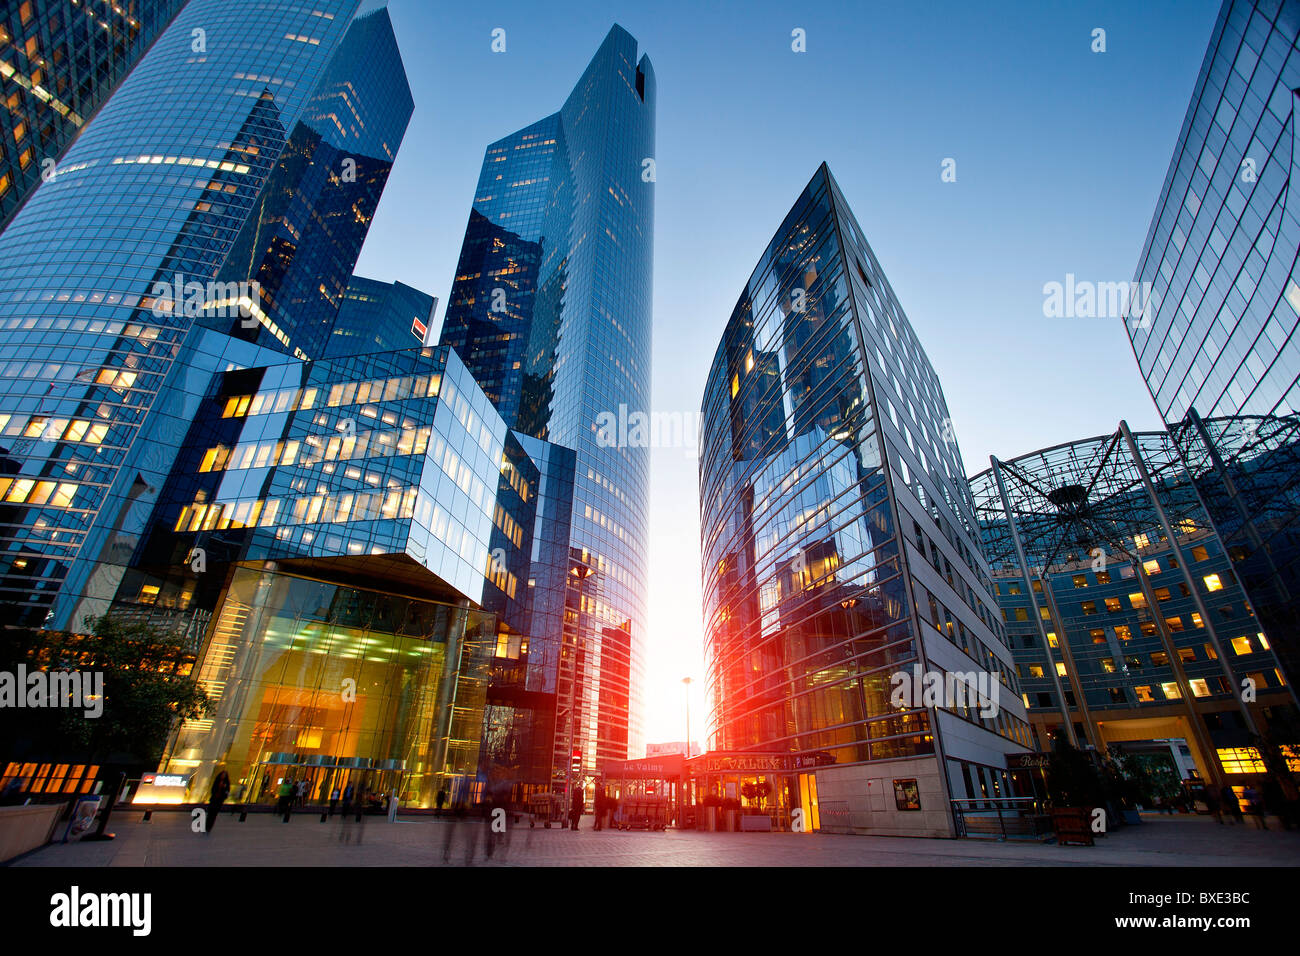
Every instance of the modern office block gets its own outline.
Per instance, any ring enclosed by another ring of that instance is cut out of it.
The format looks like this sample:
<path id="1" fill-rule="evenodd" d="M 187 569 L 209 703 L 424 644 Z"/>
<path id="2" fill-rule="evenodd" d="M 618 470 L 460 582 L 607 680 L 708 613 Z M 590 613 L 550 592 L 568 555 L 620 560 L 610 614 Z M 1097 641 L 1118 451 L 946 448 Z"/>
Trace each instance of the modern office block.
<path id="1" fill-rule="evenodd" d="M 22 0 L 6 4 L 0 16 L 0 157 L 0 232 L 42 181 L 56 175 L 65 150 L 183 6 L 186 0 L 117 0 L 109 4 L 75 0 Z"/>
<path id="2" fill-rule="evenodd" d="M 1136 272 L 1148 308 L 1126 320 L 1134 352 L 1149 390 L 1180 449 L 1253 605 L 1292 681 L 1300 676 L 1300 454 L 1295 433 L 1300 405 L 1300 190 L 1297 110 L 1300 98 L 1300 3 L 1296 0 L 1226 0 L 1219 14 Z"/>
<path id="3" fill-rule="evenodd" d="M 198 674 L 217 705 L 217 717 L 187 723 L 171 749 L 167 768 L 193 774 L 197 793 L 220 764 L 250 787 L 265 774 L 351 769 L 375 787 L 399 788 L 403 802 L 432 807 L 438 788 L 479 797 L 484 783 L 545 787 L 555 706 L 555 673 L 566 567 L 550 568 L 545 545 L 566 538 L 572 495 L 573 453 L 510 432 L 451 348 L 403 350 L 219 371 L 197 412 L 115 603 L 116 611 L 203 635 Z M 298 739 L 248 743 L 270 705 L 287 695 L 307 709 L 271 722 L 334 728 L 314 736 L 298 725 Z M 349 676 L 372 695 L 375 710 L 344 707 L 336 683 L 321 674 Z M 449 745 L 445 728 L 436 735 L 452 756 L 431 757 L 430 728 L 458 721 Z M 456 641 L 468 640 L 465 621 L 473 621 L 473 647 L 462 660 Z M 313 664 L 307 671 L 284 664 L 288 658 Z M 365 662 L 383 664 L 369 680 Z"/>
<path id="4" fill-rule="evenodd" d="M 354 19 L 330 60 L 299 122 L 294 125 L 275 167 L 216 279 L 220 283 L 257 283 L 259 295 L 251 322 L 235 310 L 210 309 L 198 319 L 203 324 L 302 358 L 321 358 L 333 347 L 337 316 L 346 296 L 353 271 L 406 130 L 414 105 L 388 12 L 383 8 Z M 409 339 L 394 343 L 393 348 L 423 344 Z"/>
<path id="5" fill-rule="evenodd" d="M 438 299 L 400 282 L 384 283 L 354 275 L 349 282 L 325 348 L 325 358 L 423 346 L 433 321 Z"/>
<path id="6" fill-rule="evenodd" d="M 622 760 L 643 747 L 640 720 L 644 659 L 649 448 L 602 441 L 595 424 L 602 413 L 649 409 L 650 392 L 655 82 L 648 56 L 638 56 L 635 38 L 615 25 L 560 111 L 488 146 L 445 318 L 440 342 L 457 350 L 510 428 L 576 451 L 575 503 L 567 559 L 571 563 L 567 652 L 560 660 L 560 700 L 573 702 L 556 723 L 555 764 L 562 778 L 575 750 L 580 766 L 595 774 L 602 759 Z"/>
<path id="7" fill-rule="evenodd" d="M 778 800 L 803 809 L 817 828 L 855 832 L 948 836 L 956 830 L 950 800 L 1012 796 L 1007 757 L 1030 744 L 1028 725 L 975 520 L 975 512 L 939 381 L 828 168 L 821 166 L 778 229 L 729 318 L 708 377 L 702 408 L 701 517 L 709 750 L 787 754 L 798 762 L 797 791 Z M 928 678 L 969 688 L 969 694 L 897 695 L 908 682 Z"/>
<path id="8" fill-rule="evenodd" d="M 1256 616 L 1171 436 L 1165 431 L 1133 433 L 1123 426 L 1115 434 L 1059 445 L 1000 462 L 970 480 L 985 544 L 1038 751 L 1050 750 L 1055 733 L 1104 754 L 1114 744 L 1132 752 L 1187 751 L 1187 770 L 1215 787 L 1244 784 L 1266 769 L 1255 749 L 1263 732 L 1287 734 L 1295 719 L 1294 699 L 1273 652 L 1274 641 Z"/>
<path id="9" fill-rule="evenodd" d="M 5 513 L 0 521 L 0 596 L 6 620 L 57 627 L 79 626 L 88 609 L 80 592 L 109 551 L 118 521 L 137 511 L 158 486 L 135 467 L 136 456 L 155 453 L 141 434 L 199 312 L 256 309 L 251 292 L 210 286 L 259 199 L 356 9 L 356 0 L 326 0 L 306 8 L 263 0 L 194 0 L 180 13 L 65 154 L 56 179 L 42 184 L 0 236 L 0 334 L 5 360 L 0 372 L 0 429 Z M 101 582 L 100 595 L 112 596 L 112 582 Z"/>

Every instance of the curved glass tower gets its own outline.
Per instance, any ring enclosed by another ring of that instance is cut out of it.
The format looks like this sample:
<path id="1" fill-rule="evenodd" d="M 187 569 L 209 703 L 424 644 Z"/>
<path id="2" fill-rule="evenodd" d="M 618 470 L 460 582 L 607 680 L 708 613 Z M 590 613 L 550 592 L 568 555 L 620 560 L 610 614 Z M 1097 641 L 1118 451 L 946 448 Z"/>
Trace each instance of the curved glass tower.
<path id="1" fill-rule="evenodd" d="M 194 319 L 184 308 L 161 308 L 155 287 L 161 282 L 213 280 L 257 200 L 357 7 L 357 0 L 324 0 L 305 7 L 266 0 L 192 0 L 69 149 L 55 178 L 39 187 L 0 237 L 0 455 L 4 486 L 0 511 L 0 598 L 7 618 L 56 627 L 75 626 L 69 601 L 54 605 L 77 560 L 100 560 L 105 529 L 115 525 L 149 487 L 126 463 Z"/>
<path id="2" fill-rule="evenodd" d="M 441 343 L 455 347 L 508 424 L 519 432 L 575 449 L 578 458 L 568 562 L 571 566 L 564 644 L 557 677 L 560 706 L 573 699 L 572 752 L 589 773 L 601 758 L 623 759 L 643 746 L 640 716 L 643 675 L 649 448 L 599 442 L 596 423 L 602 413 L 649 409 L 650 389 L 655 87 L 653 68 L 630 34 L 613 27 L 560 111 L 488 146 L 444 322 Z M 562 710 L 556 728 L 556 767 L 570 763 L 568 715 Z"/>
<path id="3" fill-rule="evenodd" d="M 953 833 L 950 799 L 1011 795 L 1006 756 L 1029 744 L 1028 726 L 976 527 L 972 500 L 938 379 L 827 167 L 821 166 L 778 229 L 730 316 L 708 376 L 703 402 L 700 480 L 709 749 L 792 754 L 803 769 L 795 798 L 815 828 L 942 837 Z M 925 673 L 978 683 L 978 700 L 895 698 L 905 675 Z"/>
<path id="4" fill-rule="evenodd" d="M 1180 448 L 1246 589 L 1293 683 L 1300 675 L 1300 467 L 1300 139 L 1300 0 L 1227 0 L 1221 8 L 1136 272 L 1149 308 L 1127 322 L 1134 353 L 1154 401 Z"/>

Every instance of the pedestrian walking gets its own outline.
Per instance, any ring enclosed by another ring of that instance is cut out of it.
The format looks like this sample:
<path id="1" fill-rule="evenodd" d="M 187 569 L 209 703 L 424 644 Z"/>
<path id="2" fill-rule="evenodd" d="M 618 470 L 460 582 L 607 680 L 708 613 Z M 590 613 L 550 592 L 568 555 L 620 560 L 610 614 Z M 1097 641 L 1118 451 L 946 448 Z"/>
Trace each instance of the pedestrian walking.
<path id="1" fill-rule="evenodd" d="M 1253 818 L 1257 828 L 1267 830 L 1268 828 L 1265 818 L 1265 809 L 1263 801 L 1257 789 L 1252 785 L 1246 785 L 1243 794 L 1246 805 L 1246 810 Z"/>
<path id="2" fill-rule="evenodd" d="M 345 819 L 351 815 L 355 793 L 354 786 L 350 781 L 345 788 L 342 797 L 343 801 L 342 808 L 343 815 Z"/>
<path id="3" fill-rule="evenodd" d="M 1230 786 L 1225 785 L 1221 788 L 1220 795 L 1224 812 L 1228 814 L 1233 825 L 1244 823 L 1242 809 L 1234 791 Z"/>
<path id="4" fill-rule="evenodd" d="M 340 796 L 340 790 L 336 785 L 331 792 L 329 803 L 329 816 L 332 817 L 336 811 Z"/>
<path id="5" fill-rule="evenodd" d="M 215 823 L 222 806 L 230 793 L 230 781 L 226 771 L 222 770 L 215 778 L 212 785 L 205 820 L 205 834 L 210 833 Z"/>
<path id="6" fill-rule="evenodd" d="M 1205 801 L 1207 806 L 1208 812 L 1214 816 L 1218 824 L 1223 825 L 1223 808 L 1219 797 L 1214 793 L 1212 789 L 1207 788 L 1205 792 Z"/>
<path id="7" fill-rule="evenodd" d="M 440 788 L 436 795 L 436 814 L 440 816 L 442 813 L 444 805 L 446 801 L 446 790 Z"/>
<path id="8" fill-rule="evenodd" d="M 573 787 L 572 796 L 569 814 L 570 824 L 570 829 L 577 831 L 579 828 L 579 823 L 585 807 L 585 801 L 583 792 L 581 787 Z"/>
<path id="9" fill-rule="evenodd" d="M 305 779 L 298 781 L 295 787 L 295 803 L 298 808 L 305 808 L 305 803 L 308 790 L 308 782 Z"/>
<path id="10" fill-rule="evenodd" d="M 292 803 L 294 794 L 294 786 L 291 778 L 284 778 L 278 788 L 277 812 L 281 814 L 284 822 L 288 822 L 290 816 Z"/>

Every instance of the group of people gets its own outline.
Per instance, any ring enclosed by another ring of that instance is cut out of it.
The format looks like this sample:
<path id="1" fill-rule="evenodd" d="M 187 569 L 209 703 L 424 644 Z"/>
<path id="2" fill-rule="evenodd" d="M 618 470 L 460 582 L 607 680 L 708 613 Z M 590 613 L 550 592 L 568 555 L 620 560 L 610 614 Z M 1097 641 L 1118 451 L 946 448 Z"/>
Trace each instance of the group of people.
<path id="1" fill-rule="evenodd" d="M 1240 800 L 1234 789 L 1228 785 L 1223 786 L 1217 795 L 1211 790 L 1207 790 L 1205 799 L 1209 810 L 1220 824 L 1225 823 L 1225 816 L 1230 824 L 1244 824 L 1245 816 L 1249 815 L 1258 829 L 1269 829 L 1266 816 L 1270 814 L 1277 816 L 1285 829 L 1290 830 L 1300 825 L 1300 820 L 1295 819 L 1297 813 L 1296 800 L 1287 798 L 1280 785 L 1270 779 L 1265 781 L 1261 790 L 1250 784 L 1244 786 Z"/>

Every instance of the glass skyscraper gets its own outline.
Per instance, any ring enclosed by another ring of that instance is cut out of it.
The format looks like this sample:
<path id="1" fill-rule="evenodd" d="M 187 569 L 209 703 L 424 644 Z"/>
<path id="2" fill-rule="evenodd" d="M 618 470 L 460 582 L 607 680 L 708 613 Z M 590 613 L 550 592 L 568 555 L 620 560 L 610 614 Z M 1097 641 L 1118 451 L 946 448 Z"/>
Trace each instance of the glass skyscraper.
<path id="1" fill-rule="evenodd" d="M 187 0 L 115 0 L 111 3 L 80 2 L 76 0 L 20 0 L 6 4 L 0 19 L 0 160 L 0 232 L 43 179 L 57 174 L 57 163 L 66 148 L 171 21 Z"/>
<path id="2" fill-rule="evenodd" d="M 265 0 L 192 0 L 68 150 L 54 179 L 41 185 L 0 237 L 0 332 L 5 362 L 0 368 L 0 484 L 0 596 L 7 619 L 61 627 L 80 625 L 79 590 L 111 546 L 111 530 L 157 487 L 130 463 L 152 451 L 140 435 L 198 313 L 209 300 L 213 280 L 258 201 L 356 10 L 356 0 L 326 0 L 304 8 Z M 186 303 L 158 289 L 178 280 L 186 286 Z"/>
<path id="3" fill-rule="evenodd" d="M 325 349 L 327 357 L 414 347 L 424 344 L 433 321 L 438 299 L 400 282 L 385 283 L 354 275 L 350 280 Z"/>
<path id="4" fill-rule="evenodd" d="M 555 560 L 572 566 L 564 651 L 559 663 L 560 716 L 555 735 L 556 769 L 567 768 L 570 713 L 577 761 L 591 774 L 602 759 L 623 759 L 644 745 L 640 719 L 644 663 L 649 448 L 601 444 L 595 424 L 602 412 L 648 411 L 650 394 L 652 259 L 655 137 L 655 78 L 649 59 L 638 55 L 636 40 L 617 25 L 612 28 L 561 110 L 488 146 L 445 316 L 441 342 L 456 349 L 508 424 L 517 431 L 575 450 L 575 494 L 568 554 Z"/>
<path id="5" fill-rule="evenodd" d="M 947 836 L 955 831 L 950 799 L 1012 796 L 1007 756 L 1029 745 L 1029 730 L 987 563 L 981 552 L 974 508 L 939 381 L 829 170 L 823 164 L 795 203 L 760 260 L 728 321 L 708 376 L 702 407 L 700 492 L 709 749 L 794 755 L 802 769 L 793 799 L 817 828 L 854 832 Z M 895 697 L 901 675 L 966 681 L 971 696 Z"/>
<path id="6" fill-rule="evenodd" d="M 1295 0 L 1227 0 L 1220 11 L 1137 269 L 1149 307 L 1139 315 L 1128 317 L 1128 331 L 1139 367 L 1195 481 L 1254 606 L 1292 682 L 1300 672 L 1300 468 L 1300 265 L 1300 144 L 1297 139 L 1300 74 L 1300 3 Z"/>

